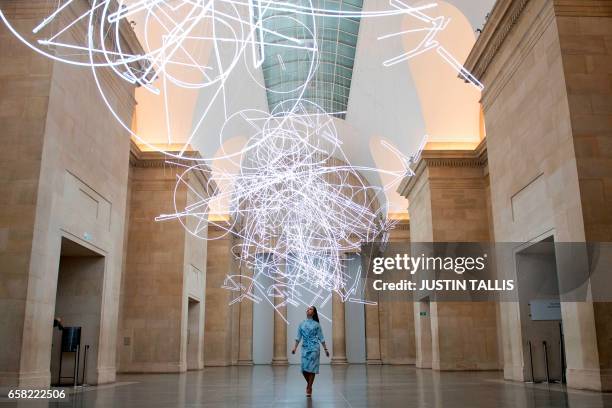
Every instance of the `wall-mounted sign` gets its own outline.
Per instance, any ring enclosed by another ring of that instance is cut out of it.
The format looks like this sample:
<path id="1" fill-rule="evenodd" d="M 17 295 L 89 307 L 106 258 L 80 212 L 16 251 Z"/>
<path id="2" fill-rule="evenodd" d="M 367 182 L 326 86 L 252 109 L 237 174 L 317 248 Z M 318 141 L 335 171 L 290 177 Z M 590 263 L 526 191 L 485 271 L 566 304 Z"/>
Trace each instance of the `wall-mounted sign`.
<path id="1" fill-rule="evenodd" d="M 555 299 L 546 299 L 544 300 L 531 300 L 529 304 L 530 306 L 530 310 L 531 320 L 536 321 L 554 321 L 562 319 L 561 314 L 561 310 L 560 301 Z"/>

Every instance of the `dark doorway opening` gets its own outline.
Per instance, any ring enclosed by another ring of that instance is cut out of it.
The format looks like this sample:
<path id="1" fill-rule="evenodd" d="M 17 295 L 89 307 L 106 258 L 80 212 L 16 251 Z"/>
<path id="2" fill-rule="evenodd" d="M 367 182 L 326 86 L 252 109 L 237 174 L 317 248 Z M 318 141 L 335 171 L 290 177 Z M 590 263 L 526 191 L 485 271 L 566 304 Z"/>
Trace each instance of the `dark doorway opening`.
<path id="1" fill-rule="evenodd" d="M 80 343 L 78 347 L 78 352 L 63 352 L 62 349 L 66 350 L 66 344 L 62 347 L 62 331 L 55 327 L 53 333 L 51 356 L 51 372 L 52 384 L 63 385 L 74 384 L 74 378 L 70 379 L 75 372 L 76 357 L 78 354 L 78 371 L 76 381 L 79 385 L 84 381 L 89 384 L 96 384 L 98 380 L 98 358 L 103 287 L 105 268 L 105 257 L 94 251 L 67 238 L 62 237 L 55 303 L 55 318 L 61 319 L 61 324 L 64 328 L 75 327 L 80 327 Z M 63 378 L 59 378 L 61 360 L 61 374 Z"/>
<path id="2" fill-rule="evenodd" d="M 187 370 L 197 370 L 203 368 L 200 363 L 201 359 L 202 348 L 199 344 L 202 338 L 201 333 L 200 335 L 201 329 L 200 323 L 201 319 L 201 302 L 192 298 L 188 298 L 188 322 L 187 327 L 188 331 L 187 338 Z"/>
<path id="3" fill-rule="evenodd" d="M 516 262 L 520 308 L 520 314 L 523 354 L 523 374 L 526 381 L 541 382 L 565 382 L 565 361 L 563 329 L 559 291 L 559 281 L 554 240 L 552 236 L 532 244 L 522 249 L 516 253 Z"/>

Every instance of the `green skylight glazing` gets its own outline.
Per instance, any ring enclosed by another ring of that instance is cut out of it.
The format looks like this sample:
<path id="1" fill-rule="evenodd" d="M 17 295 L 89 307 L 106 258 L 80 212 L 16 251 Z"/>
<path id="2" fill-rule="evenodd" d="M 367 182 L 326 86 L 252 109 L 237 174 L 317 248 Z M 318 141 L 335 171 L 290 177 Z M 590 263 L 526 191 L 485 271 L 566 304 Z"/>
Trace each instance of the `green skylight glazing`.
<path id="1" fill-rule="evenodd" d="M 264 48 L 265 56 L 262 68 L 267 91 L 267 98 L 270 111 L 285 101 L 299 97 L 302 90 L 300 86 L 306 82 L 311 69 L 312 51 L 293 47 L 294 43 L 281 36 L 286 36 L 303 40 L 305 45 L 313 47 L 313 35 L 316 36 L 318 49 L 318 65 L 301 98 L 320 105 L 327 113 L 335 113 L 337 117 L 344 118 L 347 107 L 351 83 L 360 19 L 351 17 L 317 16 L 313 16 L 270 10 L 264 12 L 263 28 L 271 31 L 263 31 Z M 316 9 L 335 10 L 360 12 L 362 8 L 362 0 L 312 0 L 312 6 Z M 303 0 L 290 1 L 299 7 L 311 7 L 310 2 Z"/>

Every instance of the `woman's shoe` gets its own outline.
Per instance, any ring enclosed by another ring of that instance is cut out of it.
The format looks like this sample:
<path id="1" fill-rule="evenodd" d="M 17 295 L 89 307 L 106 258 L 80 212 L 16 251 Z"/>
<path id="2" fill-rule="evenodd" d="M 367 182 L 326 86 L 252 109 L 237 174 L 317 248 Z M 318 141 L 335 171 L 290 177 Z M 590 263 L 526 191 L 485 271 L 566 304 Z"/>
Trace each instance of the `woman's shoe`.
<path id="1" fill-rule="evenodd" d="M 309 397 L 313 396 L 312 395 L 312 389 L 308 388 L 307 388 L 306 392 L 306 396 Z"/>

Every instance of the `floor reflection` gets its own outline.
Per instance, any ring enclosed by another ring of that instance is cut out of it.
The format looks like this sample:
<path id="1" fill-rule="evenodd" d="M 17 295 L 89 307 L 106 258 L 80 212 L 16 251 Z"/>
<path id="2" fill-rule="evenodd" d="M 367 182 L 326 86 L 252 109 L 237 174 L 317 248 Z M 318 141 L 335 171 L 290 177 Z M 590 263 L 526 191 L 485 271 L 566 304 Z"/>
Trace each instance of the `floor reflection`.
<path id="1" fill-rule="evenodd" d="M 261 366 L 247 367 L 219 367 L 179 374 L 119 375 L 117 383 L 98 387 L 90 387 L 71 395 L 67 402 L 0 400 L 0 407 L 47 407 L 70 408 L 93 407 L 97 408 L 142 407 L 152 408 L 163 407 L 387 407 L 441 408 L 518 407 L 547 407 L 595 408 L 612 407 L 612 394 L 567 390 L 558 385 L 533 385 L 504 381 L 500 372 L 439 372 L 417 369 L 413 366 L 370 366 L 362 365 L 332 366 L 324 365 L 316 379 L 312 398 L 305 397 L 305 383 L 298 366 L 282 367 Z"/>

